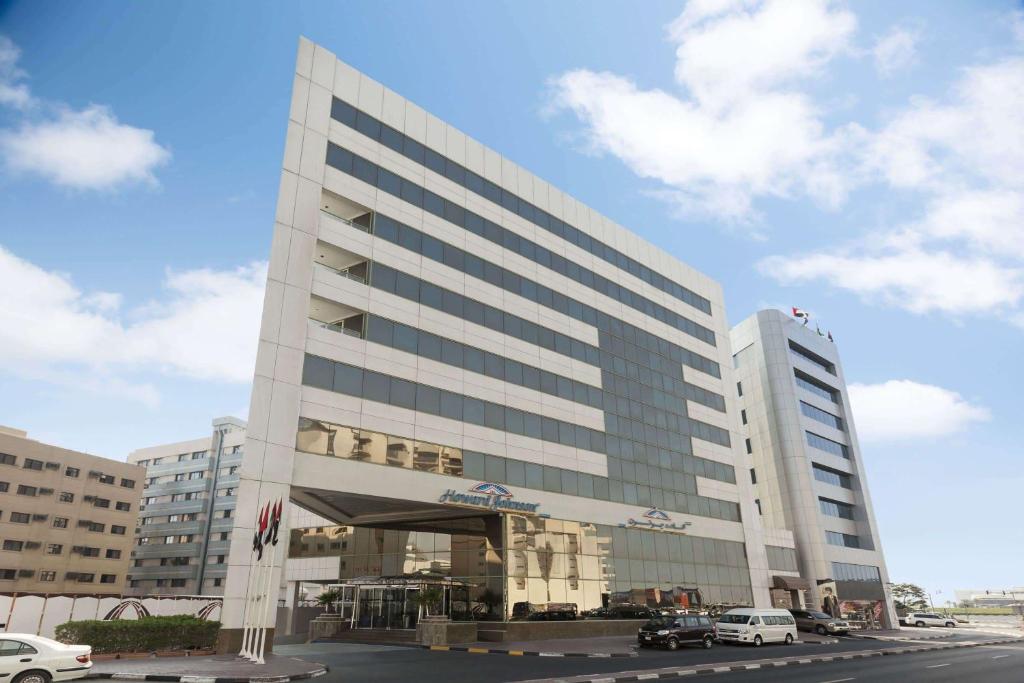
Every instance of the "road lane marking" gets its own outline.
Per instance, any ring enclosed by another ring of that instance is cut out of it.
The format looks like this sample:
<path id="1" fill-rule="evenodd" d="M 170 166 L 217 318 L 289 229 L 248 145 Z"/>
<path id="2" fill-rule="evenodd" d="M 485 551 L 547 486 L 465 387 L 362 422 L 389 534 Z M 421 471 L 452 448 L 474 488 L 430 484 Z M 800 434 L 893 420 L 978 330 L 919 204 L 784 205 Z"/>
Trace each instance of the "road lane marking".
<path id="1" fill-rule="evenodd" d="M 945 663 L 943 664 L 930 665 L 925 668 L 938 668 L 945 667 L 950 665 L 950 663 Z"/>
<path id="2" fill-rule="evenodd" d="M 991 657 L 994 659 L 998 659 L 1007 657 L 1011 656 L 1008 654 L 1004 654 L 1002 655 L 998 655 Z"/>
<path id="3" fill-rule="evenodd" d="M 852 677 L 848 677 L 850 678 L 837 679 L 821 682 L 824 683 L 842 683 L 855 680 L 856 679 Z"/>

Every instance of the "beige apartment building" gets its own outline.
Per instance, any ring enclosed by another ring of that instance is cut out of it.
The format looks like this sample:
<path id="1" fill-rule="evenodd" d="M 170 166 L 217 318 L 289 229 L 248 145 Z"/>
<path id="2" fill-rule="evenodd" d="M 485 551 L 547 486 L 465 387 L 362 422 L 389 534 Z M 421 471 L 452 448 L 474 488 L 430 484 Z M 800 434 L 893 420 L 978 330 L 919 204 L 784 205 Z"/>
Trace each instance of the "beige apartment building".
<path id="1" fill-rule="evenodd" d="M 145 472 L 145 468 L 54 446 L 29 439 L 24 431 L 0 427 L 0 593 L 81 594 L 120 594 L 124 591 Z"/>

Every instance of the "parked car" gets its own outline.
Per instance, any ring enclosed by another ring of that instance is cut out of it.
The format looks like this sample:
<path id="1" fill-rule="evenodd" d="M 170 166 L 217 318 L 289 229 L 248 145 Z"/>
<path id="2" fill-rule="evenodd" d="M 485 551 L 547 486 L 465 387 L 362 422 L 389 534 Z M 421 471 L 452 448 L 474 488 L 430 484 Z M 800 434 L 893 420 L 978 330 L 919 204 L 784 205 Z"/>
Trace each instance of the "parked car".
<path id="1" fill-rule="evenodd" d="M 674 651 L 684 644 L 698 644 L 707 650 L 713 646 L 715 637 L 714 626 L 709 617 L 697 615 L 684 615 L 682 616 L 662 616 L 653 618 L 639 629 L 637 638 L 640 647 L 660 646 Z"/>
<path id="2" fill-rule="evenodd" d="M 783 642 L 788 645 L 793 643 L 797 636 L 796 620 L 786 609 L 752 608 L 735 608 L 719 616 L 715 625 L 717 638 L 722 642 L 750 643 L 757 647 L 768 642 Z"/>
<path id="3" fill-rule="evenodd" d="M 623 603 L 614 605 L 608 608 L 605 618 L 610 619 L 649 619 L 658 616 L 652 609 L 644 605 Z"/>
<path id="4" fill-rule="evenodd" d="M 603 618 L 607 616 L 608 609 L 604 607 L 600 607 L 587 610 L 581 613 L 581 616 L 589 618 Z"/>
<path id="5" fill-rule="evenodd" d="M 513 604 L 512 619 L 541 620 L 575 620 L 577 616 L 577 605 L 573 603 L 549 603 L 545 605 L 539 605 L 527 602 L 518 602 Z"/>
<path id="6" fill-rule="evenodd" d="M 67 645 L 48 638 L 28 634 L 0 633 L 0 679 L 14 683 L 45 683 L 67 681 L 85 677 L 92 666 L 90 645 Z"/>
<path id="7" fill-rule="evenodd" d="M 795 618 L 798 629 L 823 635 L 829 634 L 846 635 L 849 631 L 850 627 L 847 621 L 835 618 L 823 612 L 810 610 L 789 610 L 790 614 Z"/>
<path id="8" fill-rule="evenodd" d="M 931 612 L 915 612 L 909 614 L 904 618 L 907 625 L 919 627 L 935 626 L 952 628 L 956 626 L 956 619 Z"/>

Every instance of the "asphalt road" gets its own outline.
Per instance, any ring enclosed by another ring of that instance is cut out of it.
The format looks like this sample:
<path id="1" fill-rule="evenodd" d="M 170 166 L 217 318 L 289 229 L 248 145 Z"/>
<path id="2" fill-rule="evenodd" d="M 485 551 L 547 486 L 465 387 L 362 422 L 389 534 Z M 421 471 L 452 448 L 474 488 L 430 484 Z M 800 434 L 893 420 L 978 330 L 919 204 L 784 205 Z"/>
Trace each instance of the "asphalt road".
<path id="1" fill-rule="evenodd" d="M 856 639 L 845 639 L 834 645 L 767 645 L 761 648 L 738 646 L 717 646 L 711 650 L 684 648 L 679 651 L 643 650 L 638 657 L 614 659 L 519 657 L 505 655 L 435 652 L 413 648 L 335 643 L 307 646 L 308 650 L 280 648 L 279 652 L 327 664 L 331 671 L 317 682 L 368 681 L 391 683 L 449 683 L 453 681 L 482 680 L 497 683 L 641 670 L 780 657 L 803 656 L 904 647 L 908 644 Z M 1024 682 L 1024 651 L 1019 646 L 1005 651 L 1011 655 L 997 660 L 990 657 L 1003 651 L 986 654 L 996 648 L 967 648 L 929 654 L 876 657 L 844 663 L 811 664 L 737 674 L 716 674 L 715 679 L 734 680 L 734 676 L 747 676 L 742 680 L 805 680 L 817 683 L 849 677 L 875 681 L 890 679 L 870 676 L 865 672 L 884 671 L 910 665 L 897 660 L 934 657 L 940 663 L 976 656 L 979 662 L 991 660 L 991 665 L 1003 671 L 1001 683 Z M 988 639 L 977 634 L 959 633 L 944 642 Z M 1008 675 L 1007 663 L 1015 661 L 1018 668 L 1016 678 Z M 981 683 L 967 667 L 959 666 L 960 676 L 970 673 L 972 683 Z M 794 678 L 806 675 L 805 668 L 818 669 L 817 678 Z M 918 679 L 894 673 L 892 680 L 913 681 Z M 935 670 L 937 676 L 950 665 Z"/>
<path id="2" fill-rule="evenodd" d="M 783 680 L 787 683 L 844 683 L 858 681 L 866 682 L 937 683 L 1021 683 L 1024 679 L 1024 643 L 1019 643 L 996 645 L 884 657 L 875 657 L 848 661 L 792 666 L 781 669 L 763 669 L 741 672 L 714 674 L 713 683 L 754 683 Z"/>

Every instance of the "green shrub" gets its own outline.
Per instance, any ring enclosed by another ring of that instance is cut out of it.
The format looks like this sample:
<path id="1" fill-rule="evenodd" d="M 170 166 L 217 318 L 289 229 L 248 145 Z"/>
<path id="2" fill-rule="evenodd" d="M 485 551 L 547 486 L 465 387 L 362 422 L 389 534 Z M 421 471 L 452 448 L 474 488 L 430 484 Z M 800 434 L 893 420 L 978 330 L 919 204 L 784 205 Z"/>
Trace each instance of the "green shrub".
<path id="1" fill-rule="evenodd" d="M 133 620 L 102 620 L 70 621 L 56 627 L 55 640 L 70 644 L 84 644 L 92 647 L 94 653 L 137 652 L 210 648 L 215 646 L 220 622 L 201 620 L 191 615 L 149 617 Z"/>

